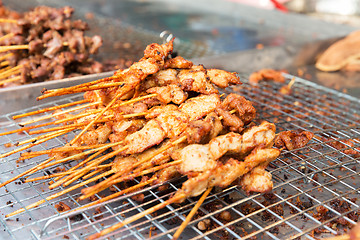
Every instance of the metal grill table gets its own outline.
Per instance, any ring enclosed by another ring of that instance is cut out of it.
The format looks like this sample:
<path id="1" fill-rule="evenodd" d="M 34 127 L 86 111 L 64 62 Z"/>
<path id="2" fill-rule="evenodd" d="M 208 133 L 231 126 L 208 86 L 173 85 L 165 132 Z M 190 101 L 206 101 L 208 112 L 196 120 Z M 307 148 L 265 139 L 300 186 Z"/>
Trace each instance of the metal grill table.
<path id="1" fill-rule="evenodd" d="M 184 239 L 316 239 L 344 233 L 358 221 L 360 210 L 359 206 L 360 170 L 359 164 L 360 148 L 360 100 L 314 84 L 298 77 L 293 85 L 291 95 L 281 95 L 278 90 L 285 84 L 270 82 L 263 82 L 255 86 L 249 84 L 244 76 L 242 86 L 228 89 L 227 93 L 234 92 L 241 94 L 252 101 L 258 113 L 255 122 L 260 123 L 263 119 L 275 123 L 278 131 L 302 129 L 313 132 L 315 136 L 306 147 L 290 151 L 283 151 L 279 158 L 271 163 L 267 169 L 273 174 L 274 189 L 271 193 L 246 195 L 238 186 L 213 190 L 202 205 L 182 235 Z M 109 202 L 70 214 L 59 214 L 53 205 L 61 201 L 74 208 L 84 205 L 89 201 L 76 202 L 76 198 L 80 196 L 80 190 L 75 190 L 59 198 L 48 201 L 36 208 L 28 210 L 6 220 L 4 215 L 32 203 L 45 198 L 60 189 L 49 190 L 46 180 L 30 183 L 23 183 L 19 180 L 0 189 L 1 237 L 15 239 L 27 238 L 31 235 L 32 239 L 56 239 L 60 238 L 83 239 L 92 234 L 121 221 L 128 217 L 166 200 L 174 192 L 181 187 L 184 178 L 171 180 L 168 190 L 159 193 L 157 186 L 148 187 L 141 190 L 145 197 L 142 203 L 137 202 L 130 197 L 140 192 L 122 196 Z M 110 237 L 128 239 L 171 239 L 173 234 L 197 201 L 197 198 L 190 198 L 180 205 L 174 204 L 114 232 Z M 2 182 L 46 159 L 45 156 L 17 163 L 18 153 L 4 159 L 0 164 L 1 178 Z M 81 95 L 76 95 L 28 109 L 3 116 L 0 120 L 0 132 L 8 131 L 19 127 L 11 117 L 21 113 L 74 101 L 81 99 Z M 13 134 L 0 137 L 1 147 L 0 154 L 13 149 L 4 147 L 5 143 L 14 143 L 31 138 L 28 134 Z M 34 151 L 63 145 L 66 140 L 73 138 L 74 132 L 33 147 Z M 197 226 L 199 222 L 209 218 L 211 223 L 207 231 L 200 231 Z M 224 221 L 219 216 L 224 210 L 231 213 L 231 221 Z M 34 177 L 48 174 L 45 170 L 34 175 Z M 287 82 L 293 77 L 286 74 Z M 64 168 L 71 167 L 65 163 Z M 104 197 L 100 194 L 98 198 Z"/>

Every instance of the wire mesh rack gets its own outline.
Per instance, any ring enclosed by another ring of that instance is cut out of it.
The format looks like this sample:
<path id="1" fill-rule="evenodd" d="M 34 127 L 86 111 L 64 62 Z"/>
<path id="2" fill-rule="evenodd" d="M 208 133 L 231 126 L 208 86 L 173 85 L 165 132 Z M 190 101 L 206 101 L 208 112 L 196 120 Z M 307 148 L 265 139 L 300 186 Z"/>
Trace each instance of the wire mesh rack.
<path id="1" fill-rule="evenodd" d="M 256 122 L 266 120 L 275 123 L 278 131 L 301 129 L 313 132 L 315 136 L 306 147 L 290 151 L 283 151 L 279 158 L 269 165 L 268 170 L 272 173 L 274 186 L 270 193 L 248 195 L 237 186 L 212 191 L 186 229 L 181 238 L 186 239 L 317 239 L 344 233 L 358 221 L 360 212 L 359 204 L 360 178 L 359 158 L 360 154 L 360 101 L 345 94 L 322 87 L 297 77 L 291 95 L 281 95 L 278 90 L 285 84 L 270 82 L 262 82 L 256 86 L 250 85 L 244 76 L 242 86 L 230 88 L 225 92 L 236 92 L 251 100 L 258 112 Z M 75 201 L 80 195 L 79 189 L 52 200 L 46 200 L 44 204 L 7 219 L 3 216 L 17 209 L 43 199 L 60 189 L 48 190 L 49 179 L 32 183 L 23 183 L 20 179 L 0 189 L 0 222 L 3 229 L 0 234 L 1 238 L 17 239 L 26 238 L 41 239 L 84 239 L 90 235 L 121 221 L 128 217 L 166 200 L 174 192 L 180 188 L 184 178 L 170 180 L 167 190 L 159 191 L 157 186 L 148 187 L 134 193 L 121 196 L 106 203 L 68 214 L 60 214 L 54 206 L 61 201 L 73 209 L 85 205 L 88 201 L 79 202 Z M 116 231 L 109 237 L 119 239 L 170 239 L 185 217 L 196 203 L 199 198 L 189 198 L 182 204 L 172 204 L 129 225 Z M 39 157 L 19 163 L 17 153 L 2 160 L 0 164 L 0 178 L 2 182 L 30 168 L 47 158 Z M 25 112 L 76 101 L 81 99 L 80 94 L 0 117 L 0 132 L 8 131 L 19 127 L 16 121 L 12 120 L 12 116 Z M 7 135 L 0 137 L 1 153 L 11 150 L 14 143 L 31 138 L 28 133 Z M 34 146 L 32 150 L 43 150 L 62 145 L 75 134 L 70 133 L 65 136 Z M 69 163 L 44 170 L 33 175 L 34 177 L 48 174 L 63 168 L 70 168 Z M 140 203 L 136 199 L 140 192 L 144 198 Z M 106 194 L 96 194 L 97 198 L 103 198 Z M 116 185 L 111 191 L 120 191 Z M 286 75 L 288 81 L 294 77 Z"/>

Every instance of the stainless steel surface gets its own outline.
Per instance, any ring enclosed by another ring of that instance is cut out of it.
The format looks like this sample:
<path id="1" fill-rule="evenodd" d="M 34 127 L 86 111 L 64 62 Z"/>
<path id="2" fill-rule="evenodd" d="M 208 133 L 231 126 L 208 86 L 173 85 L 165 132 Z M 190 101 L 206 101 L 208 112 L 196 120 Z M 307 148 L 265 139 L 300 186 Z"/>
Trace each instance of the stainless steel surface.
<path id="1" fill-rule="evenodd" d="M 88 75 L 64 79 L 31 84 L 14 87 L 4 88 L 0 88 L 0 113 L 4 114 L 20 110 L 38 105 L 39 103 L 36 98 L 41 95 L 41 91 L 45 88 L 50 89 L 69 87 L 74 85 L 83 83 L 106 77 L 111 76 L 113 72 L 107 72 L 105 73 Z M 58 97 L 54 99 L 46 99 L 40 103 L 41 104 L 63 98 L 64 97 Z"/>
<path id="2" fill-rule="evenodd" d="M 224 235 L 226 239 L 250 239 L 254 236 L 258 239 L 315 239 L 333 235 L 343 231 L 340 223 L 338 232 L 332 221 L 342 218 L 351 225 L 359 218 L 360 184 L 359 152 L 360 142 L 360 100 L 352 97 L 298 78 L 292 88 L 292 95 L 280 95 L 279 90 L 281 84 L 270 82 L 263 82 L 257 86 L 250 86 L 243 75 L 244 84 L 240 87 L 233 88 L 226 92 L 238 92 L 253 102 L 258 112 L 257 123 L 266 120 L 276 123 L 277 131 L 296 129 L 302 129 L 314 132 L 316 136 L 305 148 L 283 152 L 279 158 L 270 165 L 269 169 L 273 175 L 274 187 L 272 194 L 256 194 L 246 195 L 237 185 L 223 190 L 218 189 L 210 194 L 199 211 L 199 218 L 192 220 L 183 235 L 183 239 L 217 239 Z M 0 222 L 4 229 L 1 234 L 2 238 L 19 239 L 30 236 L 34 239 L 57 239 L 65 236 L 71 239 L 84 239 L 91 234 L 120 221 L 166 199 L 181 186 L 183 179 L 176 179 L 170 182 L 170 189 L 164 193 L 157 190 L 156 186 L 140 190 L 146 195 L 143 203 L 136 202 L 127 195 L 100 206 L 101 211 L 95 213 L 94 208 L 82 211 L 74 217 L 58 214 L 54 207 L 55 202 L 63 201 L 73 208 L 85 205 L 87 201 L 77 202 L 76 198 L 80 195 L 80 190 L 76 190 L 60 198 L 49 201 L 37 208 L 26 211 L 20 215 L 5 219 L 4 215 L 59 191 L 59 189 L 48 191 L 46 180 L 33 183 L 13 183 L 0 190 Z M 159 239 L 169 239 L 196 202 L 198 198 L 190 198 L 181 205 L 172 205 L 165 208 L 115 232 L 114 238 L 133 239 Z M 47 158 L 39 156 L 33 160 L 17 163 L 18 154 L 5 158 L 0 165 L 0 180 L 4 181 Z M 8 114 L 0 118 L 0 132 L 20 127 L 10 117 L 21 113 L 81 99 L 78 95 Z M 29 139 L 29 135 L 25 133 L 0 137 L 0 143 L 15 143 L 20 140 Z M 62 137 L 36 147 L 35 150 L 46 149 L 63 144 L 66 140 Z M 198 222 L 206 218 L 215 224 L 214 228 L 204 232 L 197 229 Z M 325 219 L 318 219 L 315 215 L 319 206 L 329 209 Z M 231 213 L 233 221 L 223 222 L 218 215 L 225 210 Z M 342 212 L 335 203 L 337 198 L 349 207 Z M 320 227 L 325 232 L 315 236 L 313 230 Z M 343 144 L 338 150 L 333 146 L 333 140 Z M 0 153 L 11 150 L 1 145 Z M 33 176 L 39 176 L 48 173 L 44 171 Z M 347 150 L 354 150 L 356 155 L 350 154 Z M 353 146 L 348 143 L 349 138 L 353 140 Z M 74 134 L 69 134 L 68 139 L 72 138 Z M 287 81 L 293 77 L 288 74 Z M 40 238 L 41 229 L 45 230 Z M 66 163 L 65 168 L 70 168 Z M 208 209 L 211 204 L 213 209 Z"/>

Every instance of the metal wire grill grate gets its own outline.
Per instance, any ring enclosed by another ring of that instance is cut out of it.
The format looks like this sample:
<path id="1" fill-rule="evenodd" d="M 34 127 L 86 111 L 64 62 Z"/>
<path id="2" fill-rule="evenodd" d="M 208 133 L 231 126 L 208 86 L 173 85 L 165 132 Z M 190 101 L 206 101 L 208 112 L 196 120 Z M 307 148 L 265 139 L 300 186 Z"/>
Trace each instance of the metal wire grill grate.
<path id="1" fill-rule="evenodd" d="M 212 191 L 182 235 L 186 239 L 315 239 L 343 233 L 358 221 L 360 211 L 359 204 L 360 178 L 359 174 L 360 138 L 360 100 L 297 78 L 290 95 L 281 95 L 278 90 L 284 85 L 272 82 L 262 82 L 256 86 L 249 85 L 244 77 L 244 84 L 240 87 L 233 88 L 228 91 L 240 93 L 253 102 L 258 112 L 257 122 L 264 120 L 275 122 L 278 131 L 300 129 L 314 132 L 315 136 L 305 148 L 289 151 L 284 151 L 276 161 L 272 162 L 268 169 L 273 175 L 274 187 L 272 193 L 246 195 L 239 187 L 233 186 L 226 189 L 216 189 Z M 5 220 L 4 215 L 46 197 L 59 190 L 48 190 L 46 181 L 39 181 L 35 183 L 23 183 L 19 180 L 0 189 L 0 221 L 3 228 L 1 236 L 19 239 L 30 235 L 35 239 L 54 239 L 59 238 L 84 239 L 91 234 L 121 221 L 128 217 L 166 200 L 174 192 L 181 187 L 182 179 L 175 179 L 170 182 L 167 191 L 158 192 L 157 186 L 144 188 L 139 192 L 144 193 L 144 200 L 141 204 L 132 198 L 136 193 L 124 196 L 103 205 L 80 211 L 70 215 L 60 215 L 53 206 L 61 200 L 73 209 L 85 204 L 89 201 L 77 202 L 76 198 L 80 195 L 80 190 L 75 190 L 57 199 L 51 200 L 37 208 L 29 210 Z M 180 205 L 170 205 L 163 209 L 114 232 L 113 237 L 126 239 L 171 239 L 174 233 L 196 202 L 198 198 L 190 198 Z M 16 158 L 20 155 L 16 154 L 6 158 L 0 164 L 2 182 L 44 160 L 46 157 L 38 157 L 28 161 L 18 163 Z M 4 115 L 0 120 L 0 128 L 1 132 L 20 127 L 10 118 L 20 112 Z M 35 146 L 34 151 L 62 145 L 68 139 L 72 138 L 73 133 L 69 133 L 67 137 L 60 137 L 43 144 Z M 15 143 L 31 137 L 26 134 L 13 134 L 0 137 L 0 143 Z M 75 96 L 23 111 L 28 111 L 79 100 L 82 96 Z M 199 222 L 211 222 L 206 232 L 198 229 Z M 221 214 L 226 211 L 231 214 L 231 219 L 224 219 Z M 11 150 L 1 145 L 1 153 Z M 39 176 L 48 172 L 43 171 L 33 175 Z M 60 167 L 70 168 L 68 164 Z M 100 199 L 104 195 L 96 195 Z M 293 76 L 287 76 L 288 81 Z"/>

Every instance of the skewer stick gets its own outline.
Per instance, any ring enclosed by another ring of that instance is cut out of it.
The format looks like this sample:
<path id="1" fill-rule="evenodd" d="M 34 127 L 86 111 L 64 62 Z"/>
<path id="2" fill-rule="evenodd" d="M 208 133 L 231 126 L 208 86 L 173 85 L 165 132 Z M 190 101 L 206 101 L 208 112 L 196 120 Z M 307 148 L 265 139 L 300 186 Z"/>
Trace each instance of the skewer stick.
<path id="1" fill-rule="evenodd" d="M 16 76 L 9 79 L 1 80 L 0 81 L 0 86 L 5 84 L 8 83 L 17 81 L 21 80 L 21 76 Z"/>
<path id="2" fill-rule="evenodd" d="M 143 96 L 135 98 L 129 100 L 116 105 L 116 106 L 113 107 L 117 107 L 125 105 L 134 103 L 148 98 L 156 97 L 159 94 L 155 93 L 154 94 L 150 94 Z"/>
<path id="3" fill-rule="evenodd" d="M 56 121 L 54 122 L 46 123 L 33 126 L 24 127 L 17 129 L 6 132 L 0 133 L 0 136 L 11 134 L 19 132 L 23 132 L 28 131 L 31 129 L 35 128 L 42 127 L 54 124 Z"/>
<path id="4" fill-rule="evenodd" d="M 170 204 L 180 200 L 186 197 L 186 195 L 184 194 L 180 194 L 167 200 L 144 211 L 137 214 L 131 217 L 126 219 L 122 222 L 116 224 L 110 227 L 105 229 L 98 233 L 94 234 L 89 237 L 89 240 L 95 240 L 95 239 L 110 233 L 116 230 L 141 218 L 156 211 L 165 207 Z"/>
<path id="5" fill-rule="evenodd" d="M 82 104 L 88 102 L 88 100 L 86 99 L 82 99 L 84 100 L 81 100 L 64 104 L 56 106 L 46 108 L 39 110 L 34 111 L 22 114 L 21 114 L 11 117 L 15 120 L 19 118 L 21 118 L 33 115 L 39 114 L 45 112 L 56 110 L 58 109 L 67 107 L 79 104 Z"/>
<path id="6" fill-rule="evenodd" d="M 136 113 L 123 115 L 123 118 L 127 119 L 125 118 L 131 118 L 135 117 L 144 116 L 148 114 L 147 112 L 138 112 L 140 113 Z"/>
<path id="7" fill-rule="evenodd" d="M 65 152 L 77 150 L 86 150 L 94 148 L 96 148 L 107 145 L 108 144 L 95 144 L 97 145 L 78 146 L 65 146 L 51 149 L 47 150 L 38 151 L 32 152 L 27 152 L 23 153 L 19 159 L 20 160 L 22 160 L 36 156 L 48 154 L 53 153 L 61 152 Z"/>
<path id="8" fill-rule="evenodd" d="M 177 240 L 183 231 L 191 220 L 194 215 L 197 211 L 208 195 L 211 191 L 213 187 L 211 187 L 206 190 L 187 216 L 186 219 L 182 223 L 173 236 L 172 240 Z"/>
<path id="9" fill-rule="evenodd" d="M 0 41 L 1 41 L 8 38 L 11 38 L 16 35 L 13 33 L 9 33 L 0 37 Z M 3 60 L 2 58 L 0 61 Z M 1 18 L 0 20 L 1 22 Z"/>
<path id="10" fill-rule="evenodd" d="M 62 92 L 65 93 L 61 95 L 65 95 L 67 93 L 65 92 L 70 92 L 75 89 L 79 88 L 83 88 L 89 86 L 99 83 L 114 80 L 112 79 L 117 79 L 113 76 L 109 77 L 100 79 L 90 82 L 81 84 L 66 88 L 62 88 L 49 90 L 44 91 L 42 96 L 40 96 L 36 99 L 38 100 L 45 99 L 43 98 L 51 97 L 50 93 L 58 92 L 58 93 Z"/>
<path id="11" fill-rule="evenodd" d="M 13 23 L 17 24 L 18 22 L 19 21 L 15 19 L 1 18 L 0 19 L 0 23 Z"/>
<path id="12" fill-rule="evenodd" d="M 56 182 L 48 187 L 50 188 L 48 189 L 52 189 L 60 185 L 64 182 L 71 179 L 76 178 L 78 179 L 81 174 L 88 171 L 91 167 L 98 165 L 103 162 L 110 158 L 127 149 L 128 147 L 129 146 L 125 146 L 123 147 L 118 149 L 103 156 L 98 159 L 94 160 L 94 161 L 85 167 L 81 169 L 75 174 L 71 174 L 66 178 Z M 108 147 L 110 147 L 118 145 L 122 143 L 123 142 L 116 142 L 118 143 L 113 143 L 108 145 Z M 87 152 L 91 152 L 90 151 L 94 152 L 94 150 L 91 150 Z M 98 148 L 98 150 L 103 150 L 99 148 Z"/>
<path id="13" fill-rule="evenodd" d="M 110 108 L 120 97 L 124 95 L 128 92 L 132 90 L 133 86 L 132 85 L 124 86 L 125 90 L 123 88 L 123 91 L 119 92 L 105 108 L 98 114 L 96 118 L 91 121 L 70 143 L 70 145 L 75 143 L 92 125 Z"/>
<path id="14" fill-rule="evenodd" d="M 37 134 L 44 133 L 54 131 L 61 129 L 68 128 L 80 128 L 88 124 L 89 121 L 85 121 L 83 122 L 70 124 L 68 125 L 64 125 L 51 128 L 49 128 L 38 130 L 29 131 L 27 132 L 31 135 L 33 134 Z M 73 120 L 75 120 L 84 116 L 91 115 L 87 113 L 83 114 L 74 115 L 74 117 L 70 117 L 63 119 L 58 120 L 48 123 L 45 124 L 47 125 L 54 125 L 62 123 Z M 100 123 L 105 122 L 113 118 L 113 115 L 107 115 L 107 116 L 97 121 L 96 122 L 96 123 Z M 41 126 L 43 126 L 43 124 L 41 124 L 33 127 L 33 128 L 37 128 Z"/>
<path id="15" fill-rule="evenodd" d="M 143 171 L 134 173 L 132 174 L 126 175 L 122 177 L 118 178 L 112 182 L 112 185 L 128 180 L 133 179 L 140 176 L 155 172 L 162 169 L 170 167 L 176 165 L 180 164 L 183 161 L 181 160 L 177 160 L 179 161 L 175 161 L 163 164 L 162 165 L 151 168 L 148 169 Z M 94 191 L 80 197 L 80 198 L 78 199 L 83 200 L 103 190 L 107 188 L 107 186 L 104 187 L 106 188 L 98 188 L 94 190 Z M 112 172 L 114 173 L 113 169 Z"/>
<path id="16" fill-rule="evenodd" d="M 66 130 L 61 130 L 52 135 L 48 137 L 35 142 L 13 150 L 6 153 L 0 155 L 0 159 L 11 155 L 18 152 L 22 151 L 37 145 L 47 141 L 56 137 L 64 134 L 72 130 L 64 129 Z"/>
<path id="17" fill-rule="evenodd" d="M 82 170 L 85 168 L 78 170 L 77 169 L 76 176 L 74 177 L 69 177 L 69 176 L 63 180 L 62 181 L 64 187 L 68 186 L 69 185 L 86 174 L 92 169 L 88 167 L 86 170 Z M 98 152 L 94 154 L 80 163 L 83 165 L 93 159 L 94 159 L 108 149 L 104 149 L 104 150 Z M 93 164 L 94 167 L 99 166 L 97 165 L 101 163 L 96 163 L 98 164 Z M 78 164 L 75 169 L 79 167 L 78 166 L 81 164 Z"/>
<path id="18" fill-rule="evenodd" d="M 98 179 L 99 179 L 102 177 L 99 175 L 94 178 L 89 179 L 85 181 L 59 192 L 54 194 L 50 196 L 45 199 L 40 200 L 23 208 L 21 208 L 5 216 L 7 218 L 23 212 L 26 210 L 36 207 L 46 202 L 56 198 L 74 190 L 80 187 L 90 183 L 97 180 Z"/>
<path id="19" fill-rule="evenodd" d="M 68 170 L 68 171 L 72 171 L 76 169 L 90 161 L 98 156 L 107 150 L 108 149 L 104 149 L 97 152 L 98 153 L 93 154 L 86 159 L 82 161 L 73 167 Z M 55 178 L 54 181 L 57 181 L 61 178 Z"/>
<path id="20" fill-rule="evenodd" d="M 150 160 L 157 155 L 178 144 L 186 140 L 186 136 L 184 136 L 174 141 L 169 143 L 155 151 L 147 157 L 142 160 L 135 163 L 131 166 L 127 168 L 126 167 L 123 171 L 119 171 L 109 178 L 101 182 L 96 185 L 82 190 L 83 194 L 86 195 L 90 193 L 91 192 L 96 191 L 96 189 L 100 189 L 100 188 L 104 189 L 108 186 L 111 186 L 116 180 L 118 178 L 122 175 L 129 172 L 136 167 Z"/>
<path id="21" fill-rule="evenodd" d="M 12 68 L 11 66 L 8 66 L 0 70 L 0 73 L 2 73 Z"/>
<path id="22" fill-rule="evenodd" d="M 63 111 L 59 112 L 44 116 L 40 117 L 36 119 L 31 120 L 20 123 L 20 125 L 27 125 L 36 122 L 44 120 L 57 116 L 67 113 L 79 110 L 85 108 L 97 105 L 101 103 L 102 102 L 92 102 L 94 103 L 90 103 L 74 107 Z"/>
<path id="23" fill-rule="evenodd" d="M 99 113 L 102 109 L 95 109 L 97 110 L 90 111 L 83 113 L 75 115 L 72 117 L 68 117 L 64 119 L 60 119 L 53 122 L 52 123 L 53 125 L 57 124 L 70 121 L 93 114 Z M 134 99 L 117 104 L 112 107 L 113 108 L 121 106 L 143 100 L 144 99 L 156 96 L 156 94 L 152 94 Z M 123 114 L 124 118 L 129 118 L 146 115 L 147 113 L 148 112 L 144 112 L 142 113 L 137 113 L 124 115 Z M 31 132 L 31 134 L 36 134 L 41 132 L 41 133 L 50 131 L 50 129 L 45 129 L 38 132 Z M 21 115 L 15 116 L 16 118 L 20 118 L 21 117 L 26 116 L 26 114 Z M 108 115 L 104 118 L 109 118 L 113 117 L 113 115 Z M 30 115 L 35 115 L 37 111 L 31 113 L 34 113 Z M 40 110 L 39 111 L 44 112 L 46 111 Z M 55 110 L 57 108 L 55 108 L 51 110 Z M 54 116 L 55 114 L 53 115 L 48 115 L 50 116 Z M 19 123 L 22 124 L 24 123 Z M 47 124 L 50 125 L 52 124 Z M 43 126 L 45 125 L 40 125 Z"/>
<path id="24" fill-rule="evenodd" d="M 14 54 L 12 53 L 8 53 L 6 54 L 5 54 L 1 56 L 0 57 L 0 61 L 2 61 L 8 58 L 9 57 L 10 57 Z"/>
<path id="25" fill-rule="evenodd" d="M 156 180 L 157 180 L 157 177 L 152 177 L 152 178 L 148 180 L 135 185 L 120 191 L 105 197 L 92 202 L 80 207 L 73 210 L 71 211 L 75 211 L 89 207 L 100 203 L 105 202 L 119 196 L 133 191 L 150 184 Z"/>
<path id="26" fill-rule="evenodd" d="M 91 168 L 91 170 L 95 170 L 94 171 L 82 177 L 83 180 L 85 180 L 93 176 L 102 171 L 104 171 L 104 168 L 110 167 L 113 165 L 111 164 L 107 164 L 103 165 L 97 166 Z M 97 169 L 98 168 L 100 169 Z"/>
<path id="27" fill-rule="evenodd" d="M 0 133 L 0 136 L 11 134 L 19 132 L 29 131 L 31 129 L 42 127 L 50 125 L 54 125 L 69 121 L 80 117 L 88 115 L 89 114 L 81 114 L 77 115 L 73 116 L 75 117 L 64 118 L 66 119 L 61 119 L 51 122 L 49 122 L 32 126 L 24 127 L 6 132 Z M 66 126 L 62 126 L 62 129 L 71 127 L 75 125 L 65 125 Z M 48 132 L 50 131 L 48 129 L 44 129 L 41 133 Z M 107 117 L 103 118 L 105 119 L 109 118 Z M 86 125 L 86 123 L 82 123 L 85 125 Z M 77 125 L 75 126 L 80 126 L 82 125 Z M 54 129 L 50 130 L 53 131 Z M 100 122 L 104 120 L 99 121 Z"/>
<path id="28" fill-rule="evenodd" d="M 20 73 L 20 69 L 22 66 L 23 65 L 19 65 L 14 67 L 13 67 L 5 71 L 0 74 L 0 79 L 5 79 L 7 77 L 11 76 L 11 75 Z"/>
<path id="29" fill-rule="evenodd" d="M 93 90 L 97 90 L 101 89 L 114 87 L 124 85 L 124 83 L 122 82 L 111 82 L 109 83 L 103 83 L 102 85 L 98 85 L 94 84 L 95 85 L 79 88 L 73 89 L 68 91 L 60 92 L 55 91 L 47 94 L 42 95 L 41 97 L 45 96 L 48 97 L 52 97 L 59 96 L 67 94 L 72 94 L 76 93 L 89 91 Z"/>
<path id="30" fill-rule="evenodd" d="M 49 111 L 56 110 L 60 108 L 67 107 L 88 102 L 88 100 L 84 99 L 86 100 L 82 100 L 75 102 L 61 105 L 47 108 L 31 112 L 18 115 L 14 116 L 13 117 L 14 120 L 20 118 L 37 114 Z M 57 120 L 50 123 L 46 123 L 46 125 L 43 124 L 39 125 L 39 127 L 58 124 L 83 117 L 100 112 L 102 110 L 99 109 L 92 111 L 76 115 L 75 116 Z M 148 98 L 152 97 L 156 94 L 150 94 L 136 99 L 132 99 L 128 101 L 118 104 L 117 104 L 112 107 L 118 107 L 124 105 L 129 104 Z M 33 128 L 38 128 L 34 126 L 30 127 L 32 128 L 23 129 L 25 130 L 19 129 L 15 130 L 4 133 L 0 133 L 0 136 L 18 132 L 26 130 L 29 130 Z M 130 114 L 124 115 L 125 118 L 129 118 L 139 116 L 145 115 L 148 113 L 138 113 L 134 114 Z M 108 115 L 107 117 L 112 117 L 112 115 Z M 46 133 L 46 130 L 41 131 Z M 53 115 L 48 115 L 51 116 L 55 116 Z M 23 124 L 25 123 L 21 123 L 19 124 Z M 37 132 L 33 133 L 34 134 Z"/>
<path id="31" fill-rule="evenodd" d="M 23 45 L 16 45 L 4 46 L 0 46 L 0 52 L 4 52 L 12 50 L 24 50 L 29 49 L 29 45 L 25 44 Z"/>
<path id="32" fill-rule="evenodd" d="M 31 135 L 44 133 L 51 132 L 63 129 L 70 129 L 70 128 L 74 129 L 81 128 L 81 127 L 86 125 L 87 123 L 85 122 L 83 123 L 79 123 L 67 125 L 54 127 L 52 128 L 48 128 L 39 130 L 29 131 L 28 133 Z M 102 121 L 98 121 L 98 123 L 100 122 Z"/>
<path id="33" fill-rule="evenodd" d="M 35 142 L 41 139 L 47 138 L 57 134 L 59 131 L 63 130 L 65 130 L 63 131 L 68 130 L 68 132 L 73 130 L 76 128 L 68 128 L 64 129 L 60 129 L 57 131 L 50 133 L 38 136 L 34 138 L 28 139 L 17 143 L 16 145 L 18 146 L 33 142 Z"/>
<path id="34" fill-rule="evenodd" d="M 30 48 L 29 44 L 25 44 L 21 45 L 16 45 L 4 46 L 0 46 L 0 52 L 4 52 L 12 50 L 28 50 Z M 63 42 L 62 44 L 63 46 L 67 46 L 70 44 L 67 42 Z M 48 45 L 47 44 L 43 44 L 43 47 L 48 47 Z"/>
<path id="35" fill-rule="evenodd" d="M 105 146 L 100 147 L 95 149 L 92 149 L 88 151 L 77 154 L 61 159 L 59 159 L 53 162 L 47 164 L 40 167 L 40 169 L 43 169 L 57 164 L 69 161 L 74 159 L 77 158 L 83 157 L 89 154 L 91 154 L 101 150 L 109 148 L 116 145 L 121 144 L 121 142 L 117 142 L 115 143 L 111 143 Z M 93 166 L 93 165 L 89 167 L 89 168 Z"/>
<path id="36" fill-rule="evenodd" d="M 49 175 L 33 178 L 24 180 L 26 181 L 24 182 L 31 182 L 36 181 L 43 180 L 59 176 L 63 176 L 68 174 L 68 171 L 64 172 L 62 172 L 54 173 Z M 102 170 L 107 167 L 109 167 L 109 165 L 101 165 L 99 166 L 93 167 L 92 170 Z M 72 171 L 70 172 L 74 172 L 76 171 Z"/>
<path id="37" fill-rule="evenodd" d="M 289 90 L 295 82 L 296 81 L 295 77 L 293 77 L 287 86 L 288 86 Z"/>
<path id="38" fill-rule="evenodd" d="M 4 61 L 0 63 L 0 67 L 8 66 L 10 62 L 8 61 Z"/>

